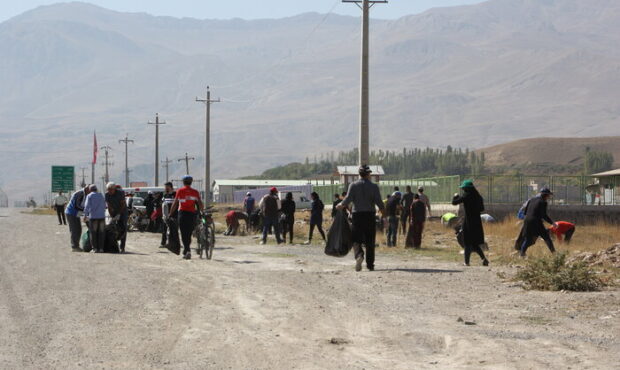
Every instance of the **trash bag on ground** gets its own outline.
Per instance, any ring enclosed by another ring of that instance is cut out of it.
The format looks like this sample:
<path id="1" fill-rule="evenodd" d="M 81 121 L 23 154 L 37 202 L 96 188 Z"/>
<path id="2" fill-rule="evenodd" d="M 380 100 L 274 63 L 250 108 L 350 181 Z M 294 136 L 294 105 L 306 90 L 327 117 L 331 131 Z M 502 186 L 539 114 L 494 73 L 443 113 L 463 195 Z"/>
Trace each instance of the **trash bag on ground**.
<path id="1" fill-rule="evenodd" d="M 181 246 L 178 235 L 178 226 L 175 218 L 169 218 L 167 221 L 167 238 L 168 242 L 165 247 L 171 252 L 179 256 L 181 251 Z M 172 232 L 173 228 L 176 232 L 176 238 L 172 236 Z"/>
<path id="2" fill-rule="evenodd" d="M 89 230 L 86 230 L 82 235 L 80 240 L 80 244 L 81 248 L 84 252 L 89 252 L 93 249 L 92 248 L 90 241 L 90 235 Z"/>
<path id="3" fill-rule="evenodd" d="M 348 254 L 352 247 L 352 236 L 351 227 L 347 218 L 343 211 L 338 210 L 327 235 L 327 240 L 325 248 L 325 254 L 336 257 L 343 257 Z"/>
<path id="4" fill-rule="evenodd" d="M 104 253 L 119 253 L 119 245 L 118 241 L 120 232 L 118 226 L 115 222 L 105 226 L 105 230 Z"/>

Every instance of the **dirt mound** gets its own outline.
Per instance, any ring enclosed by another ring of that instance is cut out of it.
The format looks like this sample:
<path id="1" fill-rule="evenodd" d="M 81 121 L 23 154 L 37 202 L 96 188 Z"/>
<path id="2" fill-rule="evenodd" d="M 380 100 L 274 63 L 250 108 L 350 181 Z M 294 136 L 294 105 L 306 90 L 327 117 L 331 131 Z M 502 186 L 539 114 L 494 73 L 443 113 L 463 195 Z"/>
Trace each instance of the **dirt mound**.
<path id="1" fill-rule="evenodd" d="M 616 244 L 606 250 L 594 253 L 586 252 L 578 254 L 572 257 L 569 261 L 572 262 L 583 262 L 590 266 L 611 266 L 616 268 L 620 268 L 620 244 Z"/>

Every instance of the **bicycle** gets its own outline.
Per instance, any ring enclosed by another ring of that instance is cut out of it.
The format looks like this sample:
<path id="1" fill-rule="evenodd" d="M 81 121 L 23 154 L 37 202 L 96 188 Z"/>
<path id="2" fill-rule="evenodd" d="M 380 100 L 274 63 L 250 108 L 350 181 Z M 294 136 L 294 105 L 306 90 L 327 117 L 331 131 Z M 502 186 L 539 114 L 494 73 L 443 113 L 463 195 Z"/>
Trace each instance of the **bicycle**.
<path id="1" fill-rule="evenodd" d="M 196 248 L 196 252 L 199 258 L 202 258 L 203 251 L 206 259 L 211 260 L 215 244 L 215 227 L 212 215 L 209 211 L 213 207 L 209 207 L 205 212 L 200 212 L 197 219 L 197 225 L 194 230 L 194 234 L 197 240 L 198 248 Z"/>

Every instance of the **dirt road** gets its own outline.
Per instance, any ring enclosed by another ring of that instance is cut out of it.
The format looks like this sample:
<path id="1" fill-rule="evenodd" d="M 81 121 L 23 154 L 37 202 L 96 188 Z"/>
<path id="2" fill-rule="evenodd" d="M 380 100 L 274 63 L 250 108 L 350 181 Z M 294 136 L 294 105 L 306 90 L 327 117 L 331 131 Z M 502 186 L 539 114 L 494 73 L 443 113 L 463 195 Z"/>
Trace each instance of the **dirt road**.
<path id="1" fill-rule="evenodd" d="M 158 235 L 130 233 L 126 255 L 71 253 L 67 227 L 58 226 L 54 216 L 41 216 L 3 210 L 0 221 L 0 369 L 39 368 L 286 369 L 328 368 L 337 369 L 487 368 L 492 369 L 588 368 L 605 369 L 617 368 L 620 361 L 620 291 L 588 293 L 527 292 L 497 277 L 498 268 L 469 267 L 420 257 L 378 254 L 377 271 L 354 273 L 352 256 L 340 260 L 325 256 L 319 246 L 259 246 L 250 238 L 219 238 L 213 261 L 184 260 L 158 249 Z"/>

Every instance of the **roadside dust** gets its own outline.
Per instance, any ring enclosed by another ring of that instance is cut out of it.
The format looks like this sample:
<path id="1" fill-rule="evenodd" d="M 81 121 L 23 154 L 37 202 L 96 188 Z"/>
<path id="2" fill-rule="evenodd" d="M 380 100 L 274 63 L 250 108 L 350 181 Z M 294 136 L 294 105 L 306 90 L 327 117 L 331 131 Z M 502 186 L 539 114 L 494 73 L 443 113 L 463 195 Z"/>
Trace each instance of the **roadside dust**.
<path id="1" fill-rule="evenodd" d="M 53 216 L 23 214 L 13 210 L 0 223 L 0 357 L 0 368 L 188 369 L 221 368 L 283 369 L 334 368 L 344 369 L 479 368 L 497 369 L 528 368 L 615 368 L 620 361 L 620 295 L 616 289 L 592 293 L 567 293 L 526 291 L 497 277 L 514 272 L 508 267 L 463 267 L 455 262 L 424 256 L 378 253 L 376 271 L 354 273 L 352 256 L 340 259 L 325 256 L 320 245 L 306 246 L 296 245 L 276 246 L 272 238 L 264 247 L 250 237 L 218 237 L 213 259 L 185 261 L 159 248 L 159 235 L 130 233 L 126 255 L 101 255 L 70 252 L 68 229 L 57 225 Z"/>

